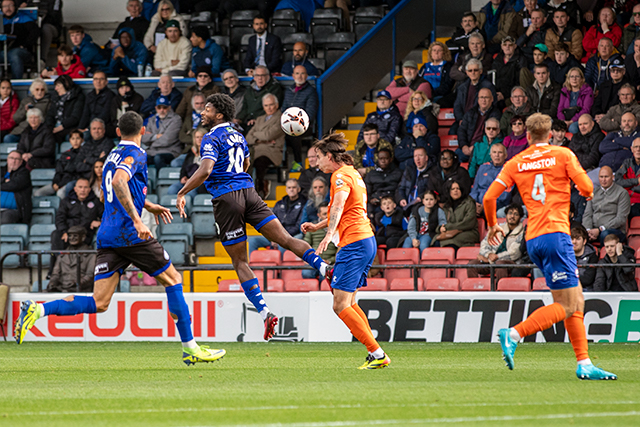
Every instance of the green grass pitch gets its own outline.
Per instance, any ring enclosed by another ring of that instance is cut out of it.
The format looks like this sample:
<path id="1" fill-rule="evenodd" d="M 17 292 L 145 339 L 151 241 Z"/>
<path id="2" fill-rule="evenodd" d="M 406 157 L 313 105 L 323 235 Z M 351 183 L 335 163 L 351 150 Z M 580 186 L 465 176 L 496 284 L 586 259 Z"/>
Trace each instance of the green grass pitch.
<path id="1" fill-rule="evenodd" d="M 575 361 L 570 344 L 521 344 L 516 353 L 516 370 L 509 371 L 502 361 L 498 344 L 383 343 L 392 360 L 390 368 L 374 371 L 360 371 L 355 368 L 364 362 L 365 348 L 357 343 L 226 343 L 227 356 L 219 362 L 188 367 L 182 363 L 179 343 L 25 343 L 20 346 L 10 342 L 0 344 L 0 426 L 115 426 L 202 426 L 257 425 L 322 427 L 370 425 L 549 426 L 640 426 L 640 347 L 636 344 L 596 344 L 591 346 L 592 361 L 619 375 L 619 381 L 579 381 L 575 375 Z"/>

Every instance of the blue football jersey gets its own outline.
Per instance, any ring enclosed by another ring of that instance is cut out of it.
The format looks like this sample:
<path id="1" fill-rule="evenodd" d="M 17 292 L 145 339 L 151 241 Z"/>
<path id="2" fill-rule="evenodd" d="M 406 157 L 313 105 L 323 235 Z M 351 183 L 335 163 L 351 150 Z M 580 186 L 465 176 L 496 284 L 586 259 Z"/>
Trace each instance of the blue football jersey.
<path id="1" fill-rule="evenodd" d="M 236 130 L 227 122 L 216 126 L 202 138 L 200 154 L 202 159 L 210 159 L 216 162 L 211 173 L 204 183 L 206 188 L 214 198 L 233 191 L 253 187 L 252 177 L 244 171 L 244 160 L 250 156 L 246 140 L 242 134 Z"/>
<path id="2" fill-rule="evenodd" d="M 103 167 L 102 188 L 104 199 L 104 211 L 101 224 L 97 234 L 97 248 L 103 248 L 124 247 L 143 242 L 138 236 L 132 220 L 119 201 L 112 186 L 112 181 L 117 169 L 123 170 L 128 174 L 130 179 L 128 183 L 130 191 L 136 211 L 140 215 L 144 206 L 147 192 L 147 153 L 133 142 L 121 141 L 117 147 L 113 149 L 107 158 Z"/>

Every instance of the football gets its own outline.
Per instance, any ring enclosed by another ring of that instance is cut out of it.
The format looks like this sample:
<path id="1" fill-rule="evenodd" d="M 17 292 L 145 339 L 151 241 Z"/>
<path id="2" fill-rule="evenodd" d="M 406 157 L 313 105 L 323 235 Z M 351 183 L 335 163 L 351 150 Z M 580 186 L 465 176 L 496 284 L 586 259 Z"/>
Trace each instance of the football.
<path id="1" fill-rule="evenodd" d="M 297 107 L 291 107 L 284 111 L 281 117 L 281 127 L 285 133 L 291 136 L 299 136 L 305 133 L 309 126 L 309 118 L 305 110 Z"/>

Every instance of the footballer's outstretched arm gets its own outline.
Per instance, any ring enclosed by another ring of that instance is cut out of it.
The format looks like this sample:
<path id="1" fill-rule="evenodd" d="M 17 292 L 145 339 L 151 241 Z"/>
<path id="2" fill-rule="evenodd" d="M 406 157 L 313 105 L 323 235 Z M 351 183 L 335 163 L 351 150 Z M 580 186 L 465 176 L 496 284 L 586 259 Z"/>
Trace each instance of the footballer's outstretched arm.
<path id="1" fill-rule="evenodd" d="M 199 188 L 210 175 L 216 162 L 211 159 L 203 159 L 199 167 L 189 179 L 178 193 L 176 203 L 176 207 L 178 208 L 181 217 L 186 218 L 186 214 L 184 208 L 186 203 L 184 197 L 187 194 L 194 189 Z"/>
<path id="2" fill-rule="evenodd" d="M 134 226 L 138 233 L 138 237 L 143 240 L 149 239 L 152 237 L 151 232 L 147 226 L 142 221 L 135 207 L 128 184 L 129 178 L 128 173 L 121 169 L 117 169 L 113 177 L 112 186 L 118 200 L 132 220 Z"/>
<path id="3" fill-rule="evenodd" d="M 317 254 L 321 254 L 327 248 L 333 237 L 336 231 L 342 215 L 346 201 L 349 195 L 349 191 L 339 191 L 334 194 L 330 211 L 330 215 L 327 232 L 324 238 L 320 243 L 316 251 Z"/>
<path id="4" fill-rule="evenodd" d="M 497 200 L 506 189 L 506 186 L 499 180 L 495 180 L 490 186 L 483 198 L 483 204 L 488 227 L 488 242 L 492 245 L 501 243 L 496 234 L 504 234 L 502 228 L 497 225 L 497 215 L 496 211 L 497 205 Z"/>

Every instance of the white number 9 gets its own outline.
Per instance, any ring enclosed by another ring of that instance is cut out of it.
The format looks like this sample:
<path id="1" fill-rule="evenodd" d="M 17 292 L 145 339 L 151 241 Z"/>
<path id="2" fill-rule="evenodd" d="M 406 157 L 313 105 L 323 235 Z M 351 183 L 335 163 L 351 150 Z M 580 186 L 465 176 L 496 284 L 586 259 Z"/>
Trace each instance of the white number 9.
<path id="1" fill-rule="evenodd" d="M 109 170 L 106 174 L 104 180 L 105 189 L 106 195 L 106 200 L 110 203 L 114 202 L 113 201 L 113 189 L 112 185 L 113 175 L 113 171 Z"/>

